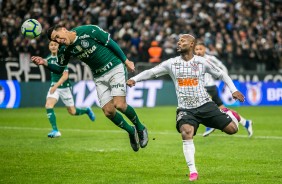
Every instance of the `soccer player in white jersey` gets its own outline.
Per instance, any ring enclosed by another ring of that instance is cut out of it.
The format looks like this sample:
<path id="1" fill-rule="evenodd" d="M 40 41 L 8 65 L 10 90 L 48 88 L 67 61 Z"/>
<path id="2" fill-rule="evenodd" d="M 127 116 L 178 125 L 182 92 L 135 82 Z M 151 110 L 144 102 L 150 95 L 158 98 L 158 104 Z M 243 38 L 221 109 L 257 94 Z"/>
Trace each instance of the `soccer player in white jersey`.
<path id="1" fill-rule="evenodd" d="M 52 130 L 48 135 L 49 138 L 53 138 L 60 137 L 61 135 L 60 131 L 58 129 L 56 121 L 56 116 L 54 110 L 54 108 L 60 97 L 62 101 L 66 106 L 69 113 L 69 114 L 77 116 L 80 115 L 87 114 L 91 121 L 95 121 L 95 116 L 91 108 L 76 108 L 74 105 L 74 101 L 73 96 L 71 90 L 71 86 L 68 75 L 69 76 L 68 68 L 66 65 L 62 74 L 56 74 L 52 72 L 51 73 L 51 85 L 46 98 L 46 102 L 45 107 L 47 112 L 47 116 L 52 128 Z M 53 41 L 50 41 L 49 45 L 49 49 L 51 53 L 46 59 L 47 63 L 56 63 L 57 61 L 57 54 L 59 46 L 59 44 Z"/>
<path id="2" fill-rule="evenodd" d="M 205 76 L 205 87 L 208 93 L 211 97 L 212 99 L 218 106 L 221 109 L 225 112 L 230 111 L 233 113 L 241 125 L 244 126 L 248 133 L 249 138 L 253 135 L 252 122 L 251 120 L 247 120 L 235 111 L 231 109 L 226 108 L 223 103 L 219 96 L 217 87 L 215 83 L 215 80 L 210 74 L 206 73 Z M 214 56 L 206 54 L 206 48 L 203 42 L 197 42 L 196 46 L 195 47 L 195 54 L 199 56 L 201 56 L 205 58 L 209 61 L 216 65 L 217 67 L 221 68 L 224 72 L 228 73 L 228 71 L 224 64 Z M 204 138 L 210 134 L 215 130 L 214 128 L 206 127 L 206 131 L 203 134 Z"/>
<path id="3" fill-rule="evenodd" d="M 236 88 L 231 79 L 226 73 L 204 58 L 199 56 L 193 55 L 196 40 L 191 34 L 184 34 L 179 37 L 177 44 L 177 52 L 181 55 L 164 61 L 152 69 L 146 70 L 131 78 L 127 81 L 127 85 L 131 87 L 140 81 L 146 80 L 168 74 L 172 79 L 174 83 L 178 101 L 178 104 L 176 116 L 176 127 L 179 133 L 181 133 L 183 144 L 183 151 L 187 165 L 190 171 L 189 178 L 190 181 L 194 181 L 198 179 L 198 172 L 195 163 L 195 148 L 193 140 L 193 136 L 195 135 L 200 124 L 214 128 L 219 129 L 228 134 L 235 134 L 238 130 L 238 122 L 234 115 L 229 113 L 225 113 L 219 109 L 217 105 L 213 102 L 204 87 L 204 79 L 205 73 L 209 73 L 213 76 L 222 80 L 226 83 L 230 90 L 234 99 L 244 102 L 245 98 Z"/>

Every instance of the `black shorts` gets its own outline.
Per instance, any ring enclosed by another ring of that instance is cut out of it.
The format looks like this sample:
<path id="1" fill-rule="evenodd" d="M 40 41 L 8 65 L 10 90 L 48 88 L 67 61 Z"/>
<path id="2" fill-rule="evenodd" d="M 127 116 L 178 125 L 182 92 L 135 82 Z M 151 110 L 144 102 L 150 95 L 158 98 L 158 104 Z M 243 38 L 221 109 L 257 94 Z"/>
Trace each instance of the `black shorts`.
<path id="1" fill-rule="evenodd" d="M 177 109 L 176 118 L 176 128 L 180 133 L 180 127 L 184 124 L 188 124 L 194 126 L 194 135 L 196 135 L 197 130 L 199 126 L 199 124 L 202 124 L 208 127 L 214 128 L 222 130 L 229 124 L 232 120 L 228 115 L 219 109 L 217 105 L 213 102 L 208 102 L 203 105 L 197 108 L 189 109 Z"/>
<path id="2" fill-rule="evenodd" d="M 211 96 L 212 100 L 213 101 L 219 106 L 223 105 L 223 103 L 219 96 L 218 91 L 218 90 L 217 86 L 207 86 L 209 87 L 205 87 L 205 88 L 210 96 Z"/>

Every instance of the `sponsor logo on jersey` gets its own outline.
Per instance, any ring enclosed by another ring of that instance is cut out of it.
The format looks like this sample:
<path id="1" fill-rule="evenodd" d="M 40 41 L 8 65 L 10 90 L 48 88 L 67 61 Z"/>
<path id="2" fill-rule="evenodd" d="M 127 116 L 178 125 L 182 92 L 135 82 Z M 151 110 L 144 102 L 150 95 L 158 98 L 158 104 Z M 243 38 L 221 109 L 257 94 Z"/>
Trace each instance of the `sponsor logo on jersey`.
<path id="1" fill-rule="evenodd" d="M 89 36 L 91 35 L 83 34 L 85 35 L 79 36 L 79 39 L 83 39 L 91 37 Z"/>
<path id="2" fill-rule="evenodd" d="M 96 50 L 96 46 L 94 44 L 90 49 L 86 49 L 83 53 L 77 56 L 78 59 L 87 58 L 91 55 L 89 54 L 91 54 Z"/>
<path id="3" fill-rule="evenodd" d="M 89 46 L 89 42 L 86 40 L 81 40 L 81 46 L 84 48 L 88 48 Z"/>
<path id="4" fill-rule="evenodd" d="M 80 45 L 77 45 L 75 48 L 80 52 L 83 50 Z"/>
<path id="5" fill-rule="evenodd" d="M 179 86 L 182 87 L 193 87 L 198 86 L 199 81 L 198 80 L 197 78 L 178 78 L 177 81 Z"/>

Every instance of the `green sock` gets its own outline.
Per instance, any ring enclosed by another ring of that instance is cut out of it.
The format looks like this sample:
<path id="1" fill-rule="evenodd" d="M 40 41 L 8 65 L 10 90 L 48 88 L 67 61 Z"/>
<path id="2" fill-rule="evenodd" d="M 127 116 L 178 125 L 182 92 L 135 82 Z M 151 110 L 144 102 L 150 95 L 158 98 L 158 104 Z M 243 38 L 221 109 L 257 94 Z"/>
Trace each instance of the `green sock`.
<path id="1" fill-rule="evenodd" d="M 129 105 L 128 105 L 126 110 L 127 111 L 123 112 L 127 117 L 136 127 L 138 131 L 142 131 L 145 128 L 140 121 L 137 114 L 133 108 Z"/>
<path id="2" fill-rule="evenodd" d="M 134 131 L 133 127 L 128 124 L 124 119 L 120 113 L 116 112 L 115 116 L 111 119 L 112 122 L 119 127 L 127 131 L 128 133 L 133 134 L 134 132 Z"/>
<path id="3" fill-rule="evenodd" d="M 52 129 L 58 131 L 58 129 L 56 123 L 56 117 L 53 109 L 46 109 L 47 111 L 47 116 L 52 127 Z"/>
<path id="4" fill-rule="evenodd" d="M 86 114 L 87 113 L 87 109 L 85 108 L 76 108 L 76 113 L 75 114 L 76 116 Z"/>

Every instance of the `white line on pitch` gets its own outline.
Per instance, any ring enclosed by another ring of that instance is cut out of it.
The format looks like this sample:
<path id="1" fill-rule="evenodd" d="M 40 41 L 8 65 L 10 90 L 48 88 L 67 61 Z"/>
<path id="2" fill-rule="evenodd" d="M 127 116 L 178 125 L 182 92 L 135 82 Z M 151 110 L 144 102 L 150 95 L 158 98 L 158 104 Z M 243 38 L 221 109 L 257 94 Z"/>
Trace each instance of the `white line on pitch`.
<path id="1" fill-rule="evenodd" d="M 121 130 L 92 130 L 74 129 L 61 129 L 61 131 L 83 132 L 87 132 L 104 133 L 123 133 L 123 131 Z M 49 128 L 44 128 L 26 127 L 16 127 L 0 126 L 0 129 L 19 130 L 45 130 L 47 131 L 51 129 Z M 168 131 L 148 131 L 153 134 L 170 135 L 174 135 L 179 134 L 175 131 L 176 132 Z M 255 135 L 251 138 L 258 139 L 275 139 L 282 140 L 282 136 L 255 136 Z M 225 137 L 223 136 L 229 137 L 230 135 L 227 135 L 223 133 L 221 134 L 214 134 L 211 136 L 221 137 Z M 248 136 L 244 135 L 231 135 L 233 137 L 245 138 Z M 203 136 L 199 134 L 198 134 L 197 136 Z"/>

